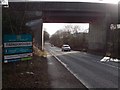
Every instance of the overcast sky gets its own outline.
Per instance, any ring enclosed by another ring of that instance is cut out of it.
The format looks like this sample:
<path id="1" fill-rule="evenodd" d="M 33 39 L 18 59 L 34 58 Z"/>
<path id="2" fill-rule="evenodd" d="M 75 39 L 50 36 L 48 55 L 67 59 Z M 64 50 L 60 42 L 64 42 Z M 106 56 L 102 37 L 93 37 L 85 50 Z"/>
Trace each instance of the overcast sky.
<path id="1" fill-rule="evenodd" d="M 82 32 L 87 29 L 89 28 L 89 24 L 87 23 L 43 23 L 43 30 L 45 28 L 47 32 L 51 35 L 55 33 L 56 31 L 64 28 L 64 26 L 69 25 L 74 25 L 72 26 L 76 25 L 80 26 L 81 30 L 81 32 Z"/>

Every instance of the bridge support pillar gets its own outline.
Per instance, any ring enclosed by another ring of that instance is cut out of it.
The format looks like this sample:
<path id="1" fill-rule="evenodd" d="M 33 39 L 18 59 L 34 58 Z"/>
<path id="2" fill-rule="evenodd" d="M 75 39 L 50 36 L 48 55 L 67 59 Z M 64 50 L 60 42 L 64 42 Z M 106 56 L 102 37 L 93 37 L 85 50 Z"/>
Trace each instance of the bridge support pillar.
<path id="1" fill-rule="evenodd" d="M 39 19 L 39 23 L 36 24 L 36 27 L 34 31 L 33 29 L 34 42 L 34 44 L 38 49 L 43 50 L 43 32 L 42 28 L 43 24 L 43 20 L 41 19 Z"/>
<path id="2" fill-rule="evenodd" d="M 107 34 L 109 27 L 109 21 L 107 17 L 109 16 L 107 16 L 103 18 L 100 18 L 96 20 L 93 22 L 89 23 L 90 27 L 89 25 L 90 28 L 89 29 L 88 44 L 88 49 L 91 53 L 91 51 L 94 52 L 99 52 L 105 54 L 106 52 L 106 46 L 107 38 Z"/>

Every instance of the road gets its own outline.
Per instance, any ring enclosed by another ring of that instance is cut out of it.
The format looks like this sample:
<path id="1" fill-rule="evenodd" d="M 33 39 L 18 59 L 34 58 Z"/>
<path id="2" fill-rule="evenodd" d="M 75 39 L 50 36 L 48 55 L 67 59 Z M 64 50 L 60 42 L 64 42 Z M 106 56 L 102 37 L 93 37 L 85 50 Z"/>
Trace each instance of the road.
<path id="1" fill-rule="evenodd" d="M 62 52 L 60 48 L 55 47 L 51 47 L 49 43 L 48 42 L 45 46 L 45 48 L 46 50 L 57 58 L 56 60 L 59 60 L 69 71 L 73 73 L 75 77 L 81 81 L 87 88 L 118 88 L 119 85 L 118 80 L 118 72 L 120 69 L 118 66 L 118 63 L 112 62 L 103 62 L 99 61 L 104 57 L 100 56 L 94 55 L 83 52 L 76 51 L 66 52 Z"/>

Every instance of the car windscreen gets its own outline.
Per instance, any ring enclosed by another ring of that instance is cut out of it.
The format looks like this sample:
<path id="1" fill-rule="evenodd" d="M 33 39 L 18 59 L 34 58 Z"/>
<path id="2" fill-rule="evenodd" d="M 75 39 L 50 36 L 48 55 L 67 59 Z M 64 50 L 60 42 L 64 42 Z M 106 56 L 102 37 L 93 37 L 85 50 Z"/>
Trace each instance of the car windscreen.
<path id="1" fill-rule="evenodd" d="M 70 47 L 68 45 L 64 45 L 66 46 L 62 46 L 65 47 Z"/>

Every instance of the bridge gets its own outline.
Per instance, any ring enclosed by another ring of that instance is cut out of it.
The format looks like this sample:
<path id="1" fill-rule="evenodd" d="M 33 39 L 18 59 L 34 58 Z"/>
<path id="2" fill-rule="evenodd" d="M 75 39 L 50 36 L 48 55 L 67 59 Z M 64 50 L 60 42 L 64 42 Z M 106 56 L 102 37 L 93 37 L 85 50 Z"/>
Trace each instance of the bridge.
<path id="1" fill-rule="evenodd" d="M 11 14 L 12 12 L 13 17 L 19 15 L 21 19 L 23 19 L 24 23 L 23 26 L 29 26 L 32 31 L 33 29 L 35 41 L 36 46 L 41 49 L 43 48 L 43 34 L 42 27 L 43 23 L 89 23 L 90 27 L 89 28 L 88 45 L 88 49 L 92 51 L 102 51 L 102 52 L 106 51 L 106 48 L 108 35 L 107 35 L 110 29 L 110 24 L 113 23 L 117 23 L 118 17 L 118 7 L 117 5 L 101 3 L 95 3 L 77 2 L 9 2 L 9 8 L 3 8 L 3 11 L 7 11 L 8 10 Z"/>

